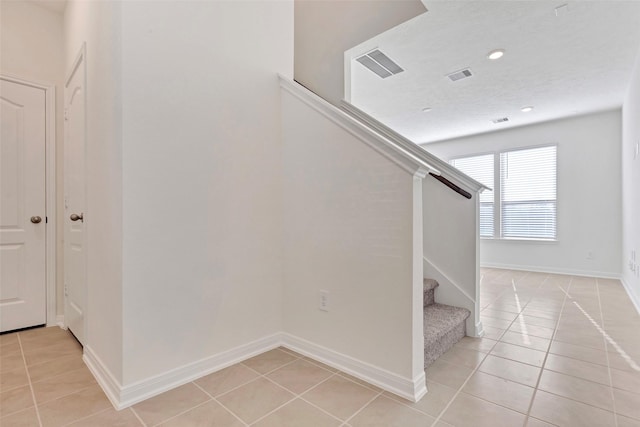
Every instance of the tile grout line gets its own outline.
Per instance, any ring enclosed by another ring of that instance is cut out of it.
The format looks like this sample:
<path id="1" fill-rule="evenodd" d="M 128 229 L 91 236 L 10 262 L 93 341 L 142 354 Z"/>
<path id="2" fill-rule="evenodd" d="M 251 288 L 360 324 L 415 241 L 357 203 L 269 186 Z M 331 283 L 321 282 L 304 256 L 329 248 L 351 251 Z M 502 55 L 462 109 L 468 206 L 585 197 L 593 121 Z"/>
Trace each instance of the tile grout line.
<path id="1" fill-rule="evenodd" d="M 546 363 L 551 347 L 553 343 L 559 327 L 562 317 L 568 294 L 570 291 L 573 281 L 573 276 L 570 277 L 566 292 L 563 291 L 564 295 L 562 304 L 559 315 L 554 328 L 554 331 L 550 340 L 549 343 L 536 383 L 534 387 L 534 391 L 530 401 L 527 411 L 524 425 L 527 426 L 529 423 L 529 419 L 531 416 L 531 410 L 533 406 L 539 387 L 542 376 L 544 373 Z M 562 290 L 561 285 L 556 285 Z M 549 276 L 543 282 L 543 283 L 547 281 Z"/>
<path id="2" fill-rule="evenodd" d="M 321 384 L 336 376 L 339 376 L 344 379 L 367 389 L 380 395 L 384 392 L 383 391 L 377 392 L 370 388 L 349 379 L 339 374 L 339 373 L 343 371 L 337 371 L 331 376 L 305 391 L 299 395 L 299 399 L 309 404 L 325 413 L 329 415 L 333 418 L 343 423 L 341 425 L 347 425 L 347 422 L 350 418 L 343 420 L 312 402 L 308 400 L 304 397 L 305 394 L 317 387 Z"/>
<path id="3" fill-rule="evenodd" d="M 305 360 L 301 357 L 284 350 L 279 350 L 294 357 L 294 360 L 285 363 L 263 374 L 250 366 L 245 364 L 244 361 L 239 363 L 259 375 L 258 376 L 219 395 L 223 396 L 248 384 L 262 378 L 292 394 L 293 398 L 280 405 L 249 424 L 243 420 L 236 414 L 219 400 L 193 381 L 193 383 L 214 401 L 221 405 L 224 409 L 228 411 L 242 423 L 246 426 L 253 425 L 297 399 L 299 399 L 325 413 L 340 422 L 344 422 L 341 419 L 310 402 L 303 398 L 302 395 L 308 392 L 337 375 L 339 375 L 340 371 L 334 372 L 328 370 L 321 366 Z M 290 390 L 268 377 L 272 373 L 292 364 L 298 361 L 303 361 L 312 365 L 329 373 L 328 377 L 306 390 L 301 395 Z M 196 408 L 195 407 L 174 416 L 161 422 L 165 422 Z M 346 380 L 354 383 L 371 390 L 370 388 L 357 383 L 347 378 L 340 376 Z"/>
<path id="4" fill-rule="evenodd" d="M 71 392 L 57 397 L 49 400 L 44 401 L 39 403 L 40 405 L 44 405 L 64 398 L 68 397 L 72 395 L 86 390 L 94 386 L 99 384 L 95 383 L 88 386 L 77 389 Z M 85 416 L 81 419 L 86 418 Z"/>
<path id="5" fill-rule="evenodd" d="M 455 399 L 463 392 L 462 390 L 466 385 L 471 378 L 478 370 L 481 365 L 486 359 L 490 353 L 487 353 L 480 363 L 476 366 L 463 382 L 454 395 L 440 412 L 435 421 L 434 420 L 434 425 L 441 421 L 443 416 L 449 408 Z M 500 339 L 513 324 L 516 320 L 521 314 L 529 303 L 528 300 L 516 318 L 512 321 L 507 329 L 500 336 L 496 341 L 501 342 Z M 507 290 L 502 291 L 494 301 L 500 298 Z M 528 415 L 524 413 L 525 417 L 525 424 L 527 419 Z M 492 402 L 488 402 L 495 405 L 505 407 Z M 522 278 L 526 277 L 529 273 L 527 272 Z M 512 282 L 515 286 L 515 281 L 513 278 Z M 543 281 L 543 282 L 547 280 L 548 276 Z M 472 395 L 473 397 L 477 397 Z"/>
<path id="6" fill-rule="evenodd" d="M 298 398 L 299 399 L 308 404 L 328 415 L 333 418 L 346 425 L 346 421 L 343 420 L 338 417 L 337 416 L 318 406 L 312 402 L 306 399 L 305 399 L 303 395 L 299 395 Z"/>
<path id="7" fill-rule="evenodd" d="M 214 401 L 219 404 L 222 408 L 226 410 L 230 413 L 245 426 L 249 425 L 243 420 L 234 412 L 227 407 L 214 396 L 194 381 L 192 383 L 198 388 L 202 391 L 208 396 L 212 399 L 201 404 L 189 410 L 192 410 L 211 401 Z M 233 389 L 234 390 L 255 380 L 258 378 L 254 378 L 254 379 L 237 387 Z M 225 391 L 222 395 L 227 393 Z M 185 411 L 185 413 L 187 412 L 189 411 Z M 164 420 L 167 421 L 169 420 Z"/>
<path id="8" fill-rule="evenodd" d="M 216 400 L 199 386 L 193 382 L 190 382 L 193 384 L 207 395 L 209 399 L 194 406 L 182 411 L 176 414 L 158 422 L 152 425 L 151 427 L 156 427 L 160 425 L 175 419 L 181 416 L 198 408 Z M 233 412 L 232 415 L 236 415 Z"/>
<path id="9" fill-rule="evenodd" d="M 575 398 L 562 395 L 558 394 L 558 393 L 545 390 L 541 390 L 547 393 L 593 408 L 603 411 L 611 413 L 615 416 L 614 412 L 605 408 L 595 405 L 591 403 L 584 402 Z M 547 369 L 548 370 L 559 374 L 565 376 L 585 381 L 598 385 L 606 385 L 595 381 L 570 374 L 562 372 L 555 371 L 551 369 Z M 602 367 L 606 367 L 598 363 L 593 362 L 589 362 L 569 356 L 559 355 L 558 356 L 587 363 L 591 363 Z M 565 302 L 563 305 L 562 311 L 564 312 L 564 308 L 566 304 L 566 298 L 572 299 L 567 290 L 565 293 Z M 574 344 L 568 343 L 564 343 L 578 347 L 590 349 L 597 350 L 592 348 Z M 565 342 L 555 340 L 555 331 L 554 336 L 551 343 L 552 345 L 554 341 L 557 342 Z M 561 316 L 558 320 L 556 330 L 557 330 L 560 323 Z M 546 355 L 551 354 L 556 355 L 556 354 L 549 351 Z M 538 385 L 536 385 L 536 392 L 539 390 Z M 573 275 L 570 283 L 572 283 L 574 277 Z M 542 370 L 544 371 L 546 368 L 543 366 Z M 546 361 L 547 357 L 545 357 L 545 365 Z M 545 420 L 545 422 L 550 423 L 550 422 Z M 533 405 L 533 398 L 531 403 Z M 607 359 L 608 361 L 608 354 Z"/>
<path id="10" fill-rule="evenodd" d="M 471 372 L 464 381 L 459 387 L 455 393 L 449 401 L 441 411 L 437 417 L 435 417 L 434 425 L 441 421 L 441 418 L 451 405 L 453 401 L 457 398 L 470 379 L 478 370 L 480 366 L 484 361 L 488 357 L 489 353 L 484 353 L 485 355 L 475 368 L 473 368 Z M 494 404 L 496 403 L 490 402 Z"/>
<path id="11" fill-rule="evenodd" d="M 130 407 L 130 408 L 136 417 L 143 425 L 143 426 L 148 427 L 147 423 L 145 422 L 144 421 L 135 410 L 133 406 Z"/>
<path id="12" fill-rule="evenodd" d="M 222 396 L 234 391 L 256 380 L 262 376 L 260 375 L 240 384 L 230 389 L 225 391 L 222 393 L 218 394 L 218 396 Z M 199 385 L 195 383 L 201 378 L 199 378 L 193 381 L 192 382 L 200 388 L 203 388 Z M 205 391 L 208 395 L 209 393 Z"/>
<path id="13" fill-rule="evenodd" d="M 616 418 L 617 423 L 617 411 L 613 411 L 590 403 L 583 402 L 574 398 L 564 396 L 551 392 L 546 392 L 556 396 L 569 400 L 606 412 L 612 413 Z M 587 361 L 570 356 L 559 354 L 562 357 L 587 363 L 592 363 L 601 367 L 607 367 L 609 374 L 613 368 L 612 368 L 609 361 L 608 346 L 605 344 L 605 352 L 607 361 L 605 366 L 597 362 Z M 562 372 L 557 372 L 561 375 L 582 380 L 599 385 L 607 386 L 607 384 L 603 384 L 595 381 L 570 374 Z M 596 289 L 598 297 L 600 311 L 603 323 L 604 323 L 604 313 L 602 310 L 602 301 L 599 292 L 599 285 L 598 278 L 593 278 L 596 282 Z M 559 330 L 560 321 L 559 317 L 554 330 L 554 335 L 551 340 L 551 345 L 554 342 L 562 342 L 555 339 L 555 331 Z M 598 351 L 603 351 L 598 349 L 591 347 L 569 343 L 564 343 L 580 348 L 590 349 Z M 571 299 L 570 295 L 565 291 L 565 297 L 563 302 L 562 313 L 564 313 L 566 305 L 567 299 Z M 615 388 L 612 384 L 612 379 L 610 379 L 612 393 Z M 556 354 L 550 352 L 551 348 L 550 346 L 546 354 Z M 571 284 L 576 277 L 571 276 Z M 545 366 L 547 357 L 546 356 L 544 364 Z M 608 336 L 603 335 L 605 339 Z M 536 391 L 539 389 L 536 385 Z M 543 370 L 546 369 L 543 365 Z"/>
<path id="14" fill-rule="evenodd" d="M 135 417 L 135 418 L 139 420 L 142 426 L 147 427 L 147 425 L 141 418 L 134 409 L 133 407 L 129 407 L 128 409 L 132 412 Z"/>
<path id="15" fill-rule="evenodd" d="M 251 358 L 238 363 L 242 364 L 246 367 L 252 370 L 261 376 L 265 376 L 294 363 L 299 360 L 302 360 L 302 358 L 292 355 L 290 353 L 286 353 L 289 355 L 294 357 L 294 359 L 264 373 L 262 373 L 258 371 L 250 366 L 244 363 L 246 361 L 251 359 Z M 254 356 L 254 357 L 258 357 L 261 355 L 256 355 L 258 356 Z M 271 350 L 269 351 L 277 350 L 277 347 L 276 349 Z M 266 353 L 261 353 L 264 354 Z"/>
<path id="16" fill-rule="evenodd" d="M 353 419 L 367 407 L 375 400 L 384 393 L 382 392 L 384 391 L 380 391 L 368 401 L 358 410 L 343 422 L 347 424 Z"/>
<path id="17" fill-rule="evenodd" d="M 298 397 L 295 393 L 291 393 L 289 390 L 278 384 L 274 381 L 270 379 L 265 376 L 263 376 L 264 379 L 270 382 L 288 392 L 293 395 L 293 398 L 292 398 L 288 400 L 284 403 L 278 406 L 272 410 L 263 415 L 252 422 L 245 425 L 253 425 L 257 423 L 284 407 L 298 398 Z"/>
<path id="18" fill-rule="evenodd" d="M 614 423 L 615 427 L 618 427 L 618 416 L 616 407 L 616 403 L 614 391 L 613 382 L 611 371 L 610 361 L 608 349 L 608 344 L 606 339 L 603 335 L 603 339 L 605 347 L 605 353 L 607 365 L 607 371 L 609 379 L 609 387 L 612 400 L 613 411 L 614 417 Z M 597 277 L 596 280 L 596 288 L 598 300 L 599 309 L 600 313 L 600 319 L 602 323 L 602 329 L 605 330 L 604 316 L 602 310 L 602 304 L 600 295 L 599 284 Z"/>
<path id="19" fill-rule="evenodd" d="M 268 414 L 257 420 L 253 423 L 256 423 L 267 416 L 296 399 L 299 399 L 309 404 L 330 416 L 335 419 L 343 423 L 344 421 L 320 407 L 304 398 L 303 395 L 318 387 L 322 384 L 328 381 L 332 378 L 339 375 L 338 372 L 332 372 L 331 375 L 326 378 L 303 392 L 298 394 L 289 390 L 277 383 L 273 380 L 269 378 L 265 377 L 268 380 L 294 394 L 295 398 Z"/>
<path id="20" fill-rule="evenodd" d="M 64 426 L 61 427 L 65 427 L 73 424 L 74 423 L 87 419 L 107 411 L 110 409 L 108 408 L 105 409 L 92 414 L 76 419 L 73 420 L 62 425 Z"/>
<path id="21" fill-rule="evenodd" d="M 26 359 L 23 348 L 21 338 L 18 332 L 17 339 L 19 344 L 22 357 L 26 373 L 27 373 L 27 377 L 31 395 L 39 425 L 41 427 L 43 426 L 42 421 L 39 410 L 37 401 L 36 400 L 34 391 L 28 366 L 27 367 Z"/>
<path id="22" fill-rule="evenodd" d="M 297 399 L 301 400 L 340 422 L 345 424 L 348 422 L 341 419 L 327 411 L 304 398 L 304 395 L 328 381 L 332 378 L 338 376 L 345 380 L 374 392 L 377 393 L 374 399 L 383 393 L 383 390 L 377 392 L 370 387 L 359 383 L 341 375 L 342 371 L 338 370 L 335 372 L 330 371 L 321 366 L 294 355 L 296 360 L 287 363 L 266 373 L 260 375 L 265 379 L 277 386 L 293 394 L 294 398 L 288 401 L 251 423 L 253 425 Z M 268 375 L 284 367 L 294 363 L 299 360 L 301 360 L 313 365 L 330 373 L 328 377 L 301 393 L 296 393 L 279 384 L 274 380 L 268 377 Z M 369 404 L 368 401 L 365 406 Z"/>
<path id="23" fill-rule="evenodd" d="M 219 395 L 219 396 L 223 396 L 248 384 L 262 378 L 270 382 L 288 392 L 292 394 L 294 397 L 283 404 L 270 411 L 259 418 L 248 424 L 226 406 L 220 401 L 194 382 L 195 385 L 203 391 L 215 401 L 237 418 L 246 426 L 254 424 L 267 417 L 278 410 L 299 398 L 307 403 L 312 404 L 301 397 L 301 395 L 294 392 L 279 384 L 267 376 L 272 373 L 292 364 L 298 361 L 306 361 L 301 357 L 293 354 L 289 351 L 279 350 L 289 355 L 294 357 L 294 360 L 285 363 L 263 374 L 250 366 L 245 364 L 244 361 L 239 363 L 256 373 L 258 377 L 252 379 Z M 305 393 L 318 386 L 338 374 L 336 372 L 332 372 L 322 367 L 309 362 L 307 362 L 318 368 L 326 371 L 331 374 L 326 378 L 304 392 Z M 319 409 L 341 422 L 343 421 L 320 408 L 317 408 Z"/>

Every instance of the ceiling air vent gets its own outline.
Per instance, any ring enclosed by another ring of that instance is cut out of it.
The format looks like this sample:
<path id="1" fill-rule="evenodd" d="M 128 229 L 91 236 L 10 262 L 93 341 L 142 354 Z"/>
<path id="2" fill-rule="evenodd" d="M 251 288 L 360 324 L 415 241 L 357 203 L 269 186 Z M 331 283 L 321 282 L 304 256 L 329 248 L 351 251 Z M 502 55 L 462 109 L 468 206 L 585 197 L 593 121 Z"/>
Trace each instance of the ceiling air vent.
<path id="1" fill-rule="evenodd" d="M 467 68 L 450 74 L 446 76 L 452 81 L 456 81 L 470 77 L 473 75 L 470 69 Z"/>
<path id="2" fill-rule="evenodd" d="M 492 120 L 493 123 L 496 124 L 507 122 L 510 120 L 506 117 L 502 117 L 504 118 L 500 118 Z"/>
<path id="3" fill-rule="evenodd" d="M 382 78 L 386 78 L 390 76 L 404 71 L 400 66 L 379 50 L 377 49 L 355 59 L 367 68 Z"/>

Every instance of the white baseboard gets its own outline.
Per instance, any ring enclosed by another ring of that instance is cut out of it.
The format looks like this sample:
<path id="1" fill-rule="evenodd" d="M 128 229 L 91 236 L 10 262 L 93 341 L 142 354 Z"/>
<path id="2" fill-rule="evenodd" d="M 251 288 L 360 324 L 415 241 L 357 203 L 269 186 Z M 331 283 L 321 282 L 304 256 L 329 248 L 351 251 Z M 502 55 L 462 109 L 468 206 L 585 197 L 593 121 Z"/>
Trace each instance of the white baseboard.
<path id="1" fill-rule="evenodd" d="M 277 347 L 283 346 L 354 376 L 411 401 L 417 401 L 427 393 L 425 375 L 423 371 L 413 379 L 403 377 L 367 363 L 286 333 L 278 333 L 252 342 L 129 385 L 123 386 L 95 353 L 90 346 L 85 346 L 83 359 L 115 408 L 120 410 L 211 373 L 215 372 Z"/>
<path id="2" fill-rule="evenodd" d="M 99 384 L 114 407 L 119 410 L 124 408 L 125 406 L 121 405 L 120 398 L 122 387 L 118 380 L 114 377 L 110 371 L 97 355 L 93 351 L 88 345 L 84 345 L 83 360 Z"/>
<path id="3" fill-rule="evenodd" d="M 281 345 L 281 334 L 277 333 L 240 346 L 232 349 L 168 371 L 163 373 L 129 385 L 123 386 L 118 382 L 109 370 L 94 353 L 90 347 L 85 347 L 84 360 L 94 376 L 105 392 L 115 408 L 120 410 L 211 373 L 215 372 L 277 347 Z"/>
<path id="4" fill-rule="evenodd" d="M 481 268 L 492 268 L 522 271 L 527 271 L 544 273 L 555 274 L 560 274 L 578 276 L 611 279 L 620 279 L 620 274 L 616 273 L 596 271 L 579 270 L 559 268 L 550 267 L 530 266 L 495 263 L 481 263 Z"/>
<path id="5" fill-rule="evenodd" d="M 475 335 L 471 335 L 478 338 L 479 338 L 484 336 L 484 332 L 483 325 L 482 321 L 480 321 L 475 324 Z"/>
<path id="6" fill-rule="evenodd" d="M 403 377 L 362 361 L 292 335 L 287 333 L 282 333 L 282 346 L 338 369 L 408 400 L 416 402 L 427 393 L 425 375 L 423 371 L 414 378 Z"/>
<path id="7" fill-rule="evenodd" d="M 67 329 L 67 327 L 64 320 L 64 315 L 57 315 L 56 318 L 56 325 L 65 330 Z"/>
<path id="8" fill-rule="evenodd" d="M 620 280 L 623 286 L 631 301 L 635 307 L 638 313 L 640 314 L 640 296 L 636 295 L 633 291 L 630 284 L 627 283 L 624 278 L 621 278 Z"/>

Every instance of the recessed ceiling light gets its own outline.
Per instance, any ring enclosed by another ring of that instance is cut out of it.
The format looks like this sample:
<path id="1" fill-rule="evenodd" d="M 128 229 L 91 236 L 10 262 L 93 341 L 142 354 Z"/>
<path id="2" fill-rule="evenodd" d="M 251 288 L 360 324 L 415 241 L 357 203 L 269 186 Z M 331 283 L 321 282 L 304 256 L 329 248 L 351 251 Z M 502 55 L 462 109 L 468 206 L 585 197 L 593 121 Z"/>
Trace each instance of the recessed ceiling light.
<path id="1" fill-rule="evenodd" d="M 521 108 L 521 111 L 525 113 L 530 112 L 535 108 L 532 106 L 526 106 Z"/>
<path id="2" fill-rule="evenodd" d="M 504 55 L 505 51 L 504 49 L 497 49 L 488 53 L 487 57 L 492 60 L 495 60 L 500 58 Z"/>
<path id="3" fill-rule="evenodd" d="M 432 110 L 432 108 L 430 107 L 426 107 L 422 109 L 422 112 L 431 112 Z"/>

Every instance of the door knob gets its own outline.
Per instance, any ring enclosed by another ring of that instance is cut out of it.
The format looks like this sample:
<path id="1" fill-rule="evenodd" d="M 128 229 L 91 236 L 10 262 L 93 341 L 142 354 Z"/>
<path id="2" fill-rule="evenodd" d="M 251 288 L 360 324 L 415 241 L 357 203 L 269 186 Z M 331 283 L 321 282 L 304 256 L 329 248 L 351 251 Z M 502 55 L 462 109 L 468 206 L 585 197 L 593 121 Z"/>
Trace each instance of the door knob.
<path id="1" fill-rule="evenodd" d="M 81 215 L 76 214 L 72 214 L 70 215 L 70 219 L 75 222 L 76 221 L 81 220 L 79 221 L 83 222 L 83 213 L 79 214 Z"/>
<path id="2" fill-rule="evenodd" d="M 30 219 L 31 222 L 35 224 L 37 224 L 41 222 L 42 220 L 43 219 L 39 216 L 32 216 Z"/>

